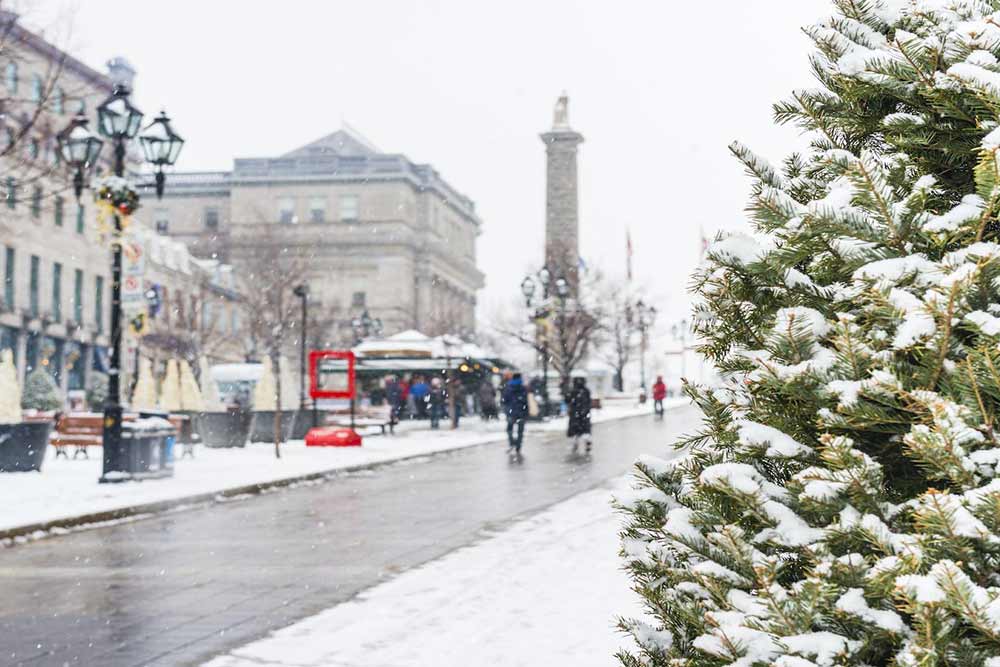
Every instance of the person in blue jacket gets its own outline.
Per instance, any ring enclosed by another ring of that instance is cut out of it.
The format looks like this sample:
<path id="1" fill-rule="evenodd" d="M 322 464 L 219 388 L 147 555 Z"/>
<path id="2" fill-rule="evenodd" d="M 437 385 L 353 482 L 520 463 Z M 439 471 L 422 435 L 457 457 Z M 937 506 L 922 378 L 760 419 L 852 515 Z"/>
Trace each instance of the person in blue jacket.
<path id="1" fill-rule="evenodd" d="M 528 398 L 527 391 L 520 373 L 515 373 L 503 391 L 502 400 L 507 419 L 507 430 L 509 445 L 509 452 L 519 459 L 526 419 L 528 415 Z"/>

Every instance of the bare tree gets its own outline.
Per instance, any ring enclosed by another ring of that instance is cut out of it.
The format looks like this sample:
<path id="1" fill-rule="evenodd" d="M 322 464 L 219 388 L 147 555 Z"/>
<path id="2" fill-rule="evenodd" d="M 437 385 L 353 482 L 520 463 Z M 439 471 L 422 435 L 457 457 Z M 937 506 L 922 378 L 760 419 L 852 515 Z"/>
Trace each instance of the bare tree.
<path id="1" fill-rule="evenodd" d="M 550 365 L 560 375 L 560 390 L 566 392 L 573 372 L 603 340 L 607 318 L 600 291 L 604 280 L 600 271 L 593 270 L 580 276 L 580 283 L 576 296 L 563 299 L 552 295 L 547 302 L 540 303 L 536 313 L 543 316 L 534 320 L 535 310 L 527 314 L 518 308 L 513 319 L 509 317 L 495 323 L 493 328 L 500 334 L 514 339 L 532 348 L 540 356 L 547 354 Z"/>
<path id="2" fill-rule="evenodd" d="M 276 405 L 274 431 L 275 456 L 281 458 L 280 444 L 282 440 L 282 386 L 281 359 L 287 349 L 298 344 L 300 321 L 300 301 L 293 294 L 294 287 L 307 281 L 311 273 L 311 263 L 308 251 L 285 246 L 270 225 L 260 225 L 252 243 L 242 246 L 239 266 L 243 285 L 243 304 L 247 319 L 247 327 L 252 339 L 270 358 L 275 371 L 276 389 Z"/>
<path id="3" fill-rule="evenodd" d="M 602 300 L 606 320 L 603 327 L 603 344 L 600 348 L 600 357 L 614 368 L 614 386 L 617 391 L 624 391 L 624 371 L 634 354 L 638 351 L 640 343 L 638 322 L 634 310 L 638 292 L 625 282 L 609 281 L 604 285 Z"/>
<path id="4" fill-rule="evenodd" d="M 23 27 L 18 15 L 8 9 L 5 2 L 0 9 L 0 107 L 0 156 L 4 169 L 3 193 L 0 197 L 11 207 L 18 202 L 27 201 L 33 215 L 38 217 L 44 209 L 63 215 L 63 208 L 72 188 L 59 155 L 56 138 L 71 116 L 81 108 L 93 88 L 83 82 L 88 78 L 68 76 L 68 71 L 82 66 L 60 46 Z M 49 34 L 64 32 L 68 34 L 71 21 L 60 18 L 60 26 L 47 26 Z"/>

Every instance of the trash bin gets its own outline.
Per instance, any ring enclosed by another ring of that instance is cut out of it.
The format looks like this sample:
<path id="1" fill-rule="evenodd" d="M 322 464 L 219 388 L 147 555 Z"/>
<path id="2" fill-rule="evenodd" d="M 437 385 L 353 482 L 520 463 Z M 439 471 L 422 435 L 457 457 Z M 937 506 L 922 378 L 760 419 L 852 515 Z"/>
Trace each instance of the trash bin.
<path id="1" fill-rule="evenodd" d="M 164 416 L 141 413 L 139 419 L 123 422 L 122 427 L 122 440 L 125 453 L 124 472 L 132 479 L 138 480 L 171 477 L 173 473 L 172 447 L 178 433 L 176 429 Z"/>

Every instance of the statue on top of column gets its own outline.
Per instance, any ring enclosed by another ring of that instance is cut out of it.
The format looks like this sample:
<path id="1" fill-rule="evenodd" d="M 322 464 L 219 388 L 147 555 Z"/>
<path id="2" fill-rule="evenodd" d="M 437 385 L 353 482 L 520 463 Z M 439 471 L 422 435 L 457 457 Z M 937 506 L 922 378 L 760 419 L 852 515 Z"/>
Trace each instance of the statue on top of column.
<path id="1" fill-rule="evenodd" d="M 564 91 L 556 103 L 554 111 L 553 130 L 566 129 L 570 129 L 568 118 L 568 94 Z"/>

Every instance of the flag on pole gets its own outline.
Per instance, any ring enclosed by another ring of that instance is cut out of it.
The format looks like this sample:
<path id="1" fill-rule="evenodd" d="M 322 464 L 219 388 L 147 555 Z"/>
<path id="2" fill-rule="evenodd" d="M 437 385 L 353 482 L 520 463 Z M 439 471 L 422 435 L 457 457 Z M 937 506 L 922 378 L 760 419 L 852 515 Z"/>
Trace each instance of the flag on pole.
<path id="1" fill-rule="evenodd" d="M 631 282 L 633 275 L 632 261 L 633 255 L 633 248 L 629 229 L 627 227 L 626 232 L 626 239 L 627 271 L 627 280 Z"/>

